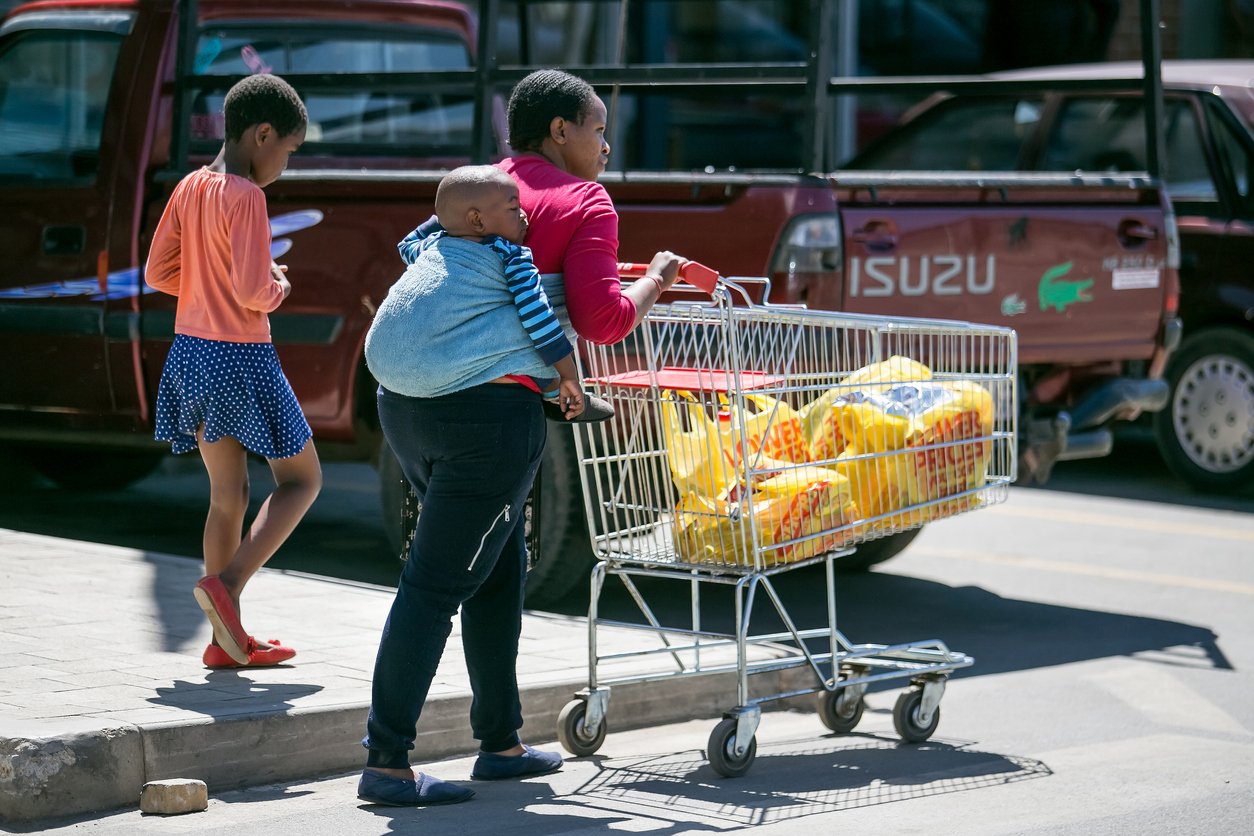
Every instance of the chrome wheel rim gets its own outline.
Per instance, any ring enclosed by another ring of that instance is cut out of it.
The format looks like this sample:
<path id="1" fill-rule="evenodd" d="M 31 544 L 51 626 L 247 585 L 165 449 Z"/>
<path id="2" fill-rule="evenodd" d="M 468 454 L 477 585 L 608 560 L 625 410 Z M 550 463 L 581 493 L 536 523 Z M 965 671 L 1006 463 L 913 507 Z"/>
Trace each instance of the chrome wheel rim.
<path id="1" fill-rule="evenodd" d="M 1212 473 L 1231 473 L 1249 465 L 1254 459 L 1254 369 L 1234 357 L 1216 354 L 1201 358 L 1189 366 L 1181 376 L 1175 390 L 1172 407 L 1172 420 L 1177 440 L 1188 458 L 1199 467 Z"/>

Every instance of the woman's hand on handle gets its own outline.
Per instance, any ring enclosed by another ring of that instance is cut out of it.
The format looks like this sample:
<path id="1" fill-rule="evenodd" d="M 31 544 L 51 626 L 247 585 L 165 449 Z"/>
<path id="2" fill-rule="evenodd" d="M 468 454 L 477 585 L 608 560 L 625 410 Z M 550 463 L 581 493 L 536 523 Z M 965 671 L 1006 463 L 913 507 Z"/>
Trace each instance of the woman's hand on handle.
<path id="1" fill-rule="evenodd" d="M 679 276 L 679 270 L 686 260 L 668 251 L 660 251 L 654 256 L 641 280 L 634 282 L 625 293 L 635 303 L 636 313 L 635 324 L 638 326 L 648 312 L 658 300 L 661 294 L 675 284 Z"/>
<path id="2" fill-rule="evenodd" d="M 661 290 L 666 290 L 675 284 L 679 277 L 679 271 L 681 267 L 687 260 L 668 251 L 662 251 L 655 254 L 646 272 L 646 276 L 655 276 L 661 280 Z"/>

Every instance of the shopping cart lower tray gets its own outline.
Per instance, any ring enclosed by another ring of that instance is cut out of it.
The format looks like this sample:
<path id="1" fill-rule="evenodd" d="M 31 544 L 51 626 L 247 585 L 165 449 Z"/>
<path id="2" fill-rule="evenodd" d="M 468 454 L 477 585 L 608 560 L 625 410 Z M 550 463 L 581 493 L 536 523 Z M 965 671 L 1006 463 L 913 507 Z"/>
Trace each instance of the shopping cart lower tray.
<path id="1" fill-rule="evenodd" d="M 590 578 L 588 686 L 560 713 L 558 733 L 562 745 L 576 756 L 597 752 L 607 732 L 610 688 L 618 684 L 735 671 L 738 701 L 712 731 L 707 752 L 712 767 L 725 777 L 743 774 L 753 764 L 762 703 L 817 693 L 820 719 L 832 732 L 849 732 L 859 723 L 868 686 L 888 679 L 909 680 L 893 711 L 894 725 L 904 741 L 926 741 L 938 726 L 940 701 L 949 673 L 974 662 L 936 639 L 897 644 L 854 644 L 836 627 L 837 562 L 854 554 L 858 544 L 1002 501 L 1015 477 L 1016 347 L 1013 330 L 969 323 L 842 314 L 752 304 L 744 284 L 720 279 L 710 299 L 657 305 L 626 342 L 593 348 L 583 362 L 588 389 L 615 405 L 614 420 L 575 429 L 583 493 L 597 563 Z M 771 579 L 805 567 L 825 574 L 827 624 L 812 627 L 795 624 Z M 689 585 L 691 606 L 685 625 L 662 624 L 635 580 L 646 576 Z M 597 617 L 601 591 L 608 577 L 619 578 L 641 611 L 642 622 L 608 621 Z M 714 584 L 732 588 L 732 631 L 716 632 L 702 626 L 703 587 Z M 629 652 L 598 654 L 597 628 L 608 625 L 642 631 L 652 644 Z M 783 629 L 753 634 L 754 610 L 765 596 Z M 749 677 L 796 668 L 798 675 L 773 679 L 788 686 L 751 695 Z M 656 672 L 612 675 L 626 656 L 658 658 Z"/>

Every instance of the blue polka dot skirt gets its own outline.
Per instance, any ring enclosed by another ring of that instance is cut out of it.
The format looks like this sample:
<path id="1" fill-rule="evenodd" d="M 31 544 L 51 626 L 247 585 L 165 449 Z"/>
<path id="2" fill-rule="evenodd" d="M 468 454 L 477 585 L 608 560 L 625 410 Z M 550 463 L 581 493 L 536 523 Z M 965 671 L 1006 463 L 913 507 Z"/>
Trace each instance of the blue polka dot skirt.
<path id="1" fill-rule="evenodd" d="M 185 453 L 197 448 L 197 430 L 204 425 L 206 441 L 211 443 L 228 436 L 237 439 L 247 450 L 268 459 L 288 458 L 300 452 L 313 433 L 283 372 L 273 343 L 243 343 L 212 340 L 177 334 L 168 354 L 158 388 L 155 439 L 171 442 L 174 454 Z"/>

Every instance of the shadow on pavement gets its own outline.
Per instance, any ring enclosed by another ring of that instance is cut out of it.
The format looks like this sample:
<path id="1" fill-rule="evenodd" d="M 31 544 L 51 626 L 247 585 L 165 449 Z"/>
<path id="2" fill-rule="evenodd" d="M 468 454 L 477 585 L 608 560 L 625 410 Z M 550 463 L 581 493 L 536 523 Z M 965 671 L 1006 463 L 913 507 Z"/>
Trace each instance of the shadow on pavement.
<path id="1" fill-rule="evenodd" d="M 322 685 L 291 683 L 260 683 L 236 671 L 232 670 L 209 673 L 204 684 L 177 680 L 169 687 L 159 687 L 155 689 L 157 695 L 147 699 L 151 703 L 201 713 L 213 718 L 225 718 L 243 712 L 252 714 L 265 711 L 286 712 L 295 707 L 295 701 L 322 690 Z M 231 702 L 238 702 L 238 708 L 231 708 Z"/>
<path id="2" fill-rule="evenodd" d="M 1164 651 L 1154 661 L 1231 670 L 1212 630 L 1174 621 L 1004 598 L 979 587 L 953 587 L 927 580 L 881 572 L 840 574 L 837 578 L 837 626 L 852 643 L 890 644 L 938 639 L 951 648 L 975 657 L 977 665 L 954 674 L 969 676 L 1033 669 L 1092 659 L 1132 655 L 1148 651 Z M 806 567 L 774 576 L 773 582 L 789 616 L 800 629 L 827 627 L 825 583 L 821 567 Z M 658 578 L 635 579 L 646 603 L 664 626 L 687 628 L 692 624 L 686 583 Z M 703 629 L 729 634 L 734 628 L 734 599 L 731 589 L 703 583 L 699 610 Z M 616 620 L 636 624 L 647 623 L 619 580 L 608 578 L 599 607 L 599 621 Z M 783 630 L 785 626 L 764 594 L 758 594 L 748 633 L 759 636 Z M 584 601 L 571 600 L 554 609 L 569 615 L 587 615 Z"/>
<path id="3" fill-rule="evenodd" d="M 760 744 L 756 760 L 745 777 L 722 779 L 706 764 L 703 751 L 695 751 L 616 758 L 594 758 L 599 767 L 595 776 L 570 794 L 555 794 L 543 782 L 533 781 L 495 788 L 494 801 L 518 806 L 508 825 L 492 828 L 497 836 L 512 834 L 587 832 L 594 826 L 607 832 L 622 826 L 634 831 L 647 821 L 649 834 L 733 830 L 918 798 L 1003 785 L 1053 775 L 1048 765 L 1030 758 L 979 751 L 962 744 L 935 740 L 923 745 L 906 745 L 893 738 L 856 734 Z M 389 818 L 392 832 L 408 832 L 420 822 L 432 832 L 440 832 L 440 815 L 457 816 L 457 811 L 372 809 Z"/>

